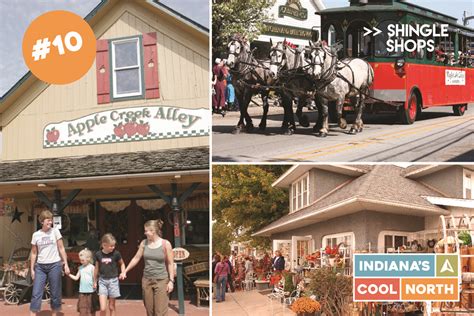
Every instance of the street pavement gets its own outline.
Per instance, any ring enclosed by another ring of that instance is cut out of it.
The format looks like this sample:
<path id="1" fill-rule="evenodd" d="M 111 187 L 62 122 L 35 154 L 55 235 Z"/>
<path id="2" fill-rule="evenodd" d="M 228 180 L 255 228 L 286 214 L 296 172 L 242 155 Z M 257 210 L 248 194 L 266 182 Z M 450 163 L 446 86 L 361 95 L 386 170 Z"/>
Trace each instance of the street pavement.
<path id="1" fill-rule="evenodd" d="M 251 291 L 237 291 L 233 293 L 226 293 L 226 297 L 225 301 L 217 303 L 216 304 L 215 299 L 212 303 L 212 316 L 252 316 L 256 315 L 261 316 L 295 316 L 296 314 L 282 304 L 274 300 L 270 301 L 264 292 L 261 293 L 256 290 Z"/>
<path id="2" fill-rule="evenodd" d="M 330 124 L 330 134 L 325 138 L 318 138 L 312 128 L 318 114 L 305 108 L 304 112 L 309 115 L 311 126 L 306 128 L 298 125 L 295 135 L 283 135 L 281 128 L 283 109 L 280 107 L 270 106 L 266 130 L 261 132 L 258 128 L 262 113 L 262 106 L 253 106 L 248 109 L 255 128 L 252 133 L 231 134 L 239 118 L 240 112 L 230 112 L 224 117 L 213 114 L 212 154 L 214 162 L 293 162 L 306 161 L 329 162 L 446 162 L 474 162 L 474 104 L 470 104 L 469 109 L 463 117 L 453 116 L 452 107 L 440 107 L 423 110 L 420 118 L 413 125 L 403 125 L 394 113 L 382 114 L 364 114 L 364 130 L 355 136 L 347 133 L 354 116 L 348 115 L 348 128 L 344 131 L 335 124 Z"/>
<path id="3" fill-rule="evenodd" d="M 133 315 L 136 316 L 147 315 L 142 300 L 128 300 L 118 299 L 116 302 L 116 316 L 129 316 Z M 23 304 L 19 306 L 15 305 L 4 305 L 3 296 L 0 302 L 0 315 L 16 316 L 17 315 L 29 315 L 29 304 Z M 209 306 L 206 304 L 201 305 L 201 307 L 191 304 L 189 300 L 185 300 L 185 315 L 196 316 L 210 316 Z M 68 298 L 63 300 L 62 311 L 64 316 L 74 315 L 78 315 L 77 308 L 77 299 Z M 168 316 L 178 315 L 178 301 L 174 300 L 171 300 L 169 306 Z M 52 315 L 50 308 L 48 303 L 43 302 L 42 306 L 42 310 L 37 316 L 48 316 Z"/>

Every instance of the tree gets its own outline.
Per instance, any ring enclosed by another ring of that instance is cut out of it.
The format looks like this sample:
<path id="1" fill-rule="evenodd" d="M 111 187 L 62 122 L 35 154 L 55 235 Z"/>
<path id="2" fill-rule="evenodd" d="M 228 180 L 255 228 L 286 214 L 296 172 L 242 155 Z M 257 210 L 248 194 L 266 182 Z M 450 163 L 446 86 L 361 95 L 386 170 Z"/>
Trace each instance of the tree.
<path id="1" fill-rule="evenodd" d="M 230 245 L 234 238 L 232 229 L 226 222 L 218 221 L 213 224 L 212 229 L 213 238 L 212 239 L 212 245 L 213 253 L 218 252 L 227 255 L 230 253 Z"/>
<path id="2" fill-rule="evenodd" d="M 215 235 L 213 230 L 213 239 L 218 238 L 216 234 L 220 234 L 224 230 L 222 226 L 227 227 L 229 236 L 234 236 L 239 241 L 249 241 L 251 246 L 268 249 L 270 245 L 270 239 L 265 237 L 256 237 L 250 236 L 260 229 L 288 213 L 288 192 L 280 188 L 275 188 L 270 185 L 284 172 L 288 170 L 289 166 L 223 165 L 215 165 L 213 169 L 213 220 L 220 224 Z"/>
<path id="3" fill-rule="evenodd" d="M 213 57 L 224 57 L 226 54 L 226 44 L 232 35 L 237 34 L 244 36 L 251 41 L 260 35 L 264 27 L 264 22 L 272 21 L 268 15 L 268 9 L 273 6 L 274 0 L 213 0 L 212 11 L 212 53 Z"/>

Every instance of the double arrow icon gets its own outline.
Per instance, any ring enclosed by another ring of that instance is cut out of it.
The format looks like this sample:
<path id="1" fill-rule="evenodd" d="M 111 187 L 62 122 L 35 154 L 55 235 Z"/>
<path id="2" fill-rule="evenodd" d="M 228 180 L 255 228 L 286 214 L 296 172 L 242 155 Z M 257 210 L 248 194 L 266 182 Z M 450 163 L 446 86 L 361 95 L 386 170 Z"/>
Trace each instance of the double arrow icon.
<path id="1" fill-rule="evenodd" d="M 366 27 L 364 27 L 365 34 L 364 32 L 363 36 L 366 36 L 372 33 L 373 32 L 374 32 L 373 36 L 375 36 L 381 33 L 382 31 L 379 29 L 375 27 L 373 27 L 373 30 Z"/>

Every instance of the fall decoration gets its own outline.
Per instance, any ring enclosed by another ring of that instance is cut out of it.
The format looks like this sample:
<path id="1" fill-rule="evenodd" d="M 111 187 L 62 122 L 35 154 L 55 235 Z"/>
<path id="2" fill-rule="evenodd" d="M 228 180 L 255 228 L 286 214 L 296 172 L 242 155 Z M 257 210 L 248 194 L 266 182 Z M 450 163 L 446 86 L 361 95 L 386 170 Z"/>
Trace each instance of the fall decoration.
<path id="1" fill-rule="evenodd" d="M 320 303 L 314 300 L 309 297 L 303 297 L 296 299 L 292 305 L 291 306 L 292 311 L 298 314 L 319 312 L 321 310 L 321 306 Z"/>

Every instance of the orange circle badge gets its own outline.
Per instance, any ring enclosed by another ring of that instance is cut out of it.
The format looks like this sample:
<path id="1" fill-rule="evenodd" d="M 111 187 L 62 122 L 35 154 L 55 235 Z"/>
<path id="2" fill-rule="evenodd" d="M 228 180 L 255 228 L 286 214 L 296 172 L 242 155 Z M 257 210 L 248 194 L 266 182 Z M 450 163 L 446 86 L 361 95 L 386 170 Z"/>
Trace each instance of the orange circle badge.
<path id="1" fill-rule="evenodd" d="M 57 84 L 65 84 L 73 82 L 81 78 L 90 68 L 94 62 L 96 51 L 96 40 L 93 32 L 88 23 L 79 16 L 71 12 L 65 11 L 50 11 L 36 18 L 30 25 L 25 33 L 22 45 L 23 56 L 27 66 L 37 78 L 48 83 Z"/>

